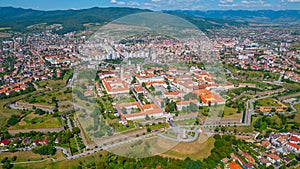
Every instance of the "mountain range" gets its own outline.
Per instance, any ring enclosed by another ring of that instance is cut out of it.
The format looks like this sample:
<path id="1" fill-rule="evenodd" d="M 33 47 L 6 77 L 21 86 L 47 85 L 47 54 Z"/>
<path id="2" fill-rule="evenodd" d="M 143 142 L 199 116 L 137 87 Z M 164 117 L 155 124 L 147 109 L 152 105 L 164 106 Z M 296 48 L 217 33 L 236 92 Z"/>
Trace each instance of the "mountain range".
<path id="1" fill-rule="evenodd" d="M 24 31 L 28 30 L 28 27 L 37 24 L 43 23 L 47 25 L 56 24 L 61 24 L 64 28 L 56 31 L 59 33 L 64 33 L 76 30 L 81 30 L 85 29 L 84 24 L 91 23 L 95 23 L 102 25 L 126 15 L 142 12 L 151 12 L 151 10 L 134 8 L 121 7 L 114 7 L 102 8 L 96 7 L 87 9 L 73 10 L 62 10 L 46 11 L 9 7 L 0 7 L 0 27 L 9 27 L 15 31 Z M 247 26 L 251 23 L 277 23 L 281 21 L 297 22 L 300 20 L 300 15 L 299 11 L 270 11 L 268 10 L 258 11 L 194 11 L 174 10 L 176 11 L 163 11 L 163 12 L 179 16 L 189 21 L 199 27 L 203 31 L 216 28 L 225 27 L 230 27 Z"/>
<path id="2" fill-rule="evenodd" d="M 207 18 L 214 18 L 228 20 L 242 21 L 246 22 L 255 23 L 264 23 L 283 24 L 288 24 L 299 23 L 300 21 L 300 10 L 283 10 L 279 11 L 267 10 L 259 10 L 255 11 L 243 10 L 226 10 L 228 11 L 216 10 L 203 11 L 197 10 L 175 10 L 171 11 L 164 11 L 167 12 L 171 12 L 180 14 L 184 14 L 196 17 Z"/>

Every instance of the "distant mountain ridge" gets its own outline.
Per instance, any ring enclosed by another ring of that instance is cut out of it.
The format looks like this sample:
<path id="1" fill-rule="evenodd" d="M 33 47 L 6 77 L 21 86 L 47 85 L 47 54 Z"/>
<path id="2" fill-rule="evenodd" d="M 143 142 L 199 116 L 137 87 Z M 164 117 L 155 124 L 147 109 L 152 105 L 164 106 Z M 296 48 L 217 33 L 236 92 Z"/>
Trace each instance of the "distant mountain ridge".
<path id="1" fill-rule="evenodd" d="M 272 23 L 276 24 L 293 23 L 300 23 L 300 10 L 283 10 L 279 11 L 267 10 L 259 10 L 255 11 L 241 10 L 226 10 L 228 11 L 216 10 L 203 11 L 197 10 L 174 10 L 170 11 L 164 11 L 167 12 L 172 12 L 180 14 L 184 14 L 196 17 L 208 18 L 212 18 L 228 20 L 242 21 L 254 23 Z"/>
<path id="2" fill-rule="evenodd" d="M 83 24 L 88 23 L 96 22 L 102 24 L 104 24 L 111 21 L 126 15 L 141 12 L 148 12 L 151 10 L 145 10 L 133 8 L 123 8 L 121 9 L 112 7 L 108 8 L 99 8 L 97 7 L 88 9 L 76 10 L 62 10 L 48 11 L 44 11 L 29 9 L 18 8 L 8 7 L 0 7 L 0 27 L 12 27 L 13 30 L 24 30 L 25 27 L 35 24 L 45 23 L 50 24 L 62 24 L 64 28 L 64 32 L 76 30 L 83 29 Z"/>
<path id="3" fill-rule="evenodd" d="M 63 28 L 59 33 L 63 33 L 76 30 L 80 30 L 84 29 L 83 24 L 90 23 L 95 23 L 104 24 L 119 18 L 123 16 L 140 12 L 151 12 L 151 10 L 134 8 L 121 7 L 114 7 L 102 8 L 96 7 L 88 9 L 74 10 L 65 10 L 43 11 L 38 10 L 28 9 L 9 7 L 0 7 L 0 27 L 10 27 L 14 30 L 18 31 L 22 31 L 26 30 L 26 27 L 36 24 L 44 23 L 51 24 L 62 24 Z M 244 22 L 229 21 L 221 19 L 208 19 L 200 18 L 183 14 L 171 13 L 181 17 L 191 22 L 197 26 L 202 30 L 214 28 L 233 26 L 239 26 L 247 24 Z"/>

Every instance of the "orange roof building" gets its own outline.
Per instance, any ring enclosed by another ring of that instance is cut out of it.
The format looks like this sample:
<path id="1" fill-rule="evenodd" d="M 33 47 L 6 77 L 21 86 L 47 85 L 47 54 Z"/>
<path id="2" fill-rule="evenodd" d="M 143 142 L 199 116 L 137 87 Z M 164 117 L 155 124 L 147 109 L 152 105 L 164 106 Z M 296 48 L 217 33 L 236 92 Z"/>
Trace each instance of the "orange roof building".
<path id="1" fill-rule="evenodd" d="M 193 93 L 197 94 L 201 99 L 204 104 L 216 104 L 214 103 L 219 104 L 224 104 L 225 102 L 223 98 L 221 96 L 210 91 L 205 89 L 201 89 L 199 90 L 194 90 Z"/>
<path id="2" fill-rule="evenodd" d="M 148 104 L 140 106 L 137 102 L 134 103 L 138 105 L 137 106 L 142 110 L 140 112 L 129 114 L 122 114 L 122 116 L 124 116 L 127 120 L 131 120 L 142 119 L 146 117 L 147 115 L 151 117 L 158 118 L 163 116 L 163 112 L 160 108 L 160 107 L 155 104 Z M 133 103 L 128 103 L 131 104 Z"/>
<path id="3" fill-rule="evenodd" d="M 106 78 L 102 80 L 102 82 L 108 94 L 112 95 L 121 94 L 125 94 L 129 93 L 129 87 L 127 83 L 121 79 L 116 77 L 112 78 Z"/>
<path id="4" fill-rule="evenodd" d="M 229 163 L 228 166 L 229 169 L 243 169 L 239 164 L 234 161 L 233 161 Z"/>

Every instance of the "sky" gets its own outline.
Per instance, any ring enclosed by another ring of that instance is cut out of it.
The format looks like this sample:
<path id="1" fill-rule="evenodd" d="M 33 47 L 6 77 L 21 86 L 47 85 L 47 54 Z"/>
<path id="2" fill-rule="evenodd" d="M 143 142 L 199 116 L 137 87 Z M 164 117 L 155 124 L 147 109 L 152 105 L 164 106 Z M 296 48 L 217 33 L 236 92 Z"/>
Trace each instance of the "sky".
<path id="1" fill-rule="evenodd" d="M 145 9 L 149 9 L 157 11 L 162 10 L 173 10 L 177 9 L 186 10 L 232 10 L 236 10 L 240 9 L 247 10 L 259 10 L 263 9 L 282 10 L 291 9 L 300 10 L 300 0 L 0 0 L 0 6 L 2 7 L 9 6 L 42 10 L 51 10 L 74 9 L 82 9 L 94 7 L 132 7 Z"/>

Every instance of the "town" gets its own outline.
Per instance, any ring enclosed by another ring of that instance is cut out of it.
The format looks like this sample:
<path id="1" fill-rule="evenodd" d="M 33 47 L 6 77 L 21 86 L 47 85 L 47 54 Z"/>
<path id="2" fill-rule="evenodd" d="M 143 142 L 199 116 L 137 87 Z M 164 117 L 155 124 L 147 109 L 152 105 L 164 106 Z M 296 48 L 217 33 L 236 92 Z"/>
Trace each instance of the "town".
<path id="1" fill-rule="evenodd" d="M 0 42 L 0 110 L 1 118 L 0 149 L 3 166 L 17 165 L 23 159 L 27 161 L 42 161 L 46 159 L 55 162 L 66 159 L 73 160 L 82 158 L 106 151 L 123 156 L 139 152 L 146 157 L 161 154 L 168 158 L 182 159 L 173 148 L 185 144 L 192 144 L 202 139 L 206 140 L 205 144 L 212 140 L 208 156 L 201 158 L 206 164 L 206 168 L 250 169 L 255 168 L 299 168 L 300 155 L 300 81 L 299 70 L 300 66 L 299 29 L 242 28 L 237 30 L 219 29 L 208 35 L 213 45 L 214 56 L 199 56 L 189 45 L 197 44 L 197 41 L 183 42 L 177 39 L 165 36 L 152 34 L 139 35 L 116 41 L 105 39 L 99 44 L 88 37 L 93 36 L 88 30 L 70 32 L 62 35 L 50 30 L 25 34 L 14 33 Z M 31 153 L 36 158 L 14 156 L 9 159 L 4 154 Z M 216 146 L 222 147 L 224 140 L 228 141 L 228 151 L 217 154 Z M 210 163 L 213 154 L 219 160 Z M 161 149 L 151 153 L 154 148 Z"/>

